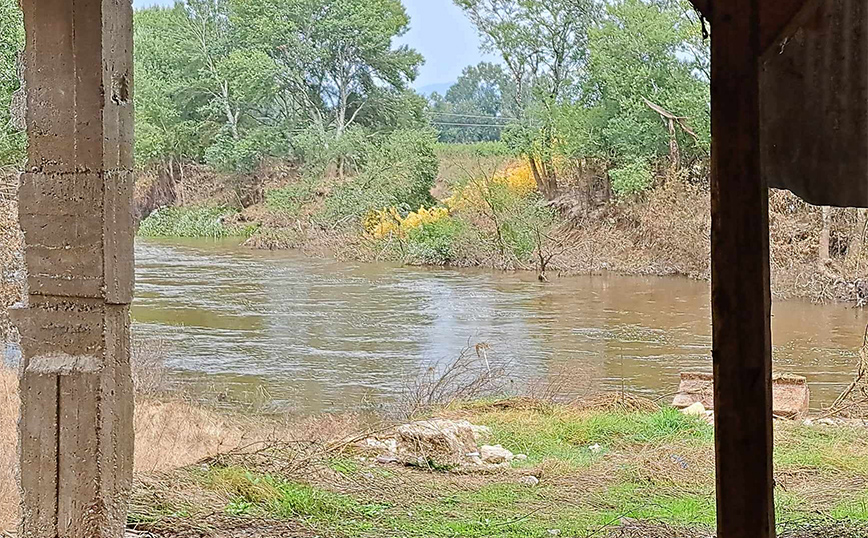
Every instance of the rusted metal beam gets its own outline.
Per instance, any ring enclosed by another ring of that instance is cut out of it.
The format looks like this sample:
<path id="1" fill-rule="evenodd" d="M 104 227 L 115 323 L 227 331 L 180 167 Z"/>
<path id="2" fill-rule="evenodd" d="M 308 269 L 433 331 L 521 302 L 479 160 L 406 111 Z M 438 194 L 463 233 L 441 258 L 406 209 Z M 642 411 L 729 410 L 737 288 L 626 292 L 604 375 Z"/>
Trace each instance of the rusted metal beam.
<path id="1" fill-rule="evenodd" d="M 712 60 L 711 64 L 712 124 L 712 300 L 718 538 L 769 538 L 774 536 L 772 461 L 772 418 L 768 190 L 761 174 L 760 147 L 759 60 L 761 53 L 761 13 L 781 13 L 761 7 L 774 0 L 716 0 L 712 12 Z"/>

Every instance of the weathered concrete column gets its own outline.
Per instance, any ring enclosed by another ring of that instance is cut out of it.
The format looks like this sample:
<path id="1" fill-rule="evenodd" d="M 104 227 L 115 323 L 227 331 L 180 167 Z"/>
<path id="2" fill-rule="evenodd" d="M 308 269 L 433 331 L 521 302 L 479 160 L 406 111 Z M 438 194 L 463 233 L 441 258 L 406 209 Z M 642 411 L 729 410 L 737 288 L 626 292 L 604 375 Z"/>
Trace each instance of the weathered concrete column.
<path id="1" fill-rule="evenodd" d="M 129 363 L 129 305 L 132 296 L 133 264 L 131 204 L 132 180 L 132 0 L 22 0 L 26 32 L 25 68 L 29 161 L 20 185 L 20 219 L 25 235 L 29 301 L 15 316 L 21 335 L 23 358 L 21 369 L 20 469 L 23 517 L 21 537 L 122 537 L 132 473 L 133 440 L 132 421 L 133 397 Z"/>

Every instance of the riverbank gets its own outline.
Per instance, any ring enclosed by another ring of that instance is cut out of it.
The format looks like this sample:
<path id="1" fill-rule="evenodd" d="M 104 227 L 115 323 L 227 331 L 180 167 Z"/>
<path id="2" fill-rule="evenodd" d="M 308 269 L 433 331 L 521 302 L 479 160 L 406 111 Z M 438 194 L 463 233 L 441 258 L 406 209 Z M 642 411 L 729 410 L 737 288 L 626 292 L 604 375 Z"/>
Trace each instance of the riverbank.
<path id="1" fill-rule="evenodd" d="M 654 187 L 641 194 L 618 199 L 601 193 L 602 178 L 577 176 L 562 179 L 562 196 L 546 204 L 537 191 L 529 166 L 503 154 L 477 154 L 472 147 L 438 148 L 439 173 L 431 191 L 432 199 L 420 208 L 397 205 L 358 215 L 349 210 L 370 194 L 354 185 L 354 179 L 321 178 L 313 180 L 284 165 L 272 163 L 241 183 L 258 185 L 259 195 L 245 195 L 251 203 L 237 204 L 242 197 L 222 187 L 233 182 L 206 171 L 189 170 L 185 185 L 163 185 L 156 176 L 142 180 L 139 190 L 139 206 L 152 209 L 168 202 L 173 207 L 159 210 L 144 221 L 139 234 L 154 237 L 208 237 L 243 236 L 248 246 L 261 249 L 297 249 L 311 256 L 329 256 L 349 260 L 397 262 L 401 264 L 488 268 L 532 271 L 547 278 L 573 274 L 679 275 L 702 280 L 710 279 L 710 211 L 708 185 L 665 172 L 656 178 Z M 860 304 L 865 301 L 868 258 L 865 254 L 865 213 L 854 209 L 834 209 L 809 206 L 787 192 L 772 190 L 770 204 L 772 283 L 776 299 L 803 298 L 818 302 L 840 301 Z"/>
<path id="2" fill-rule="evenodd" d="M 522 455 L 498 466 L 456 467 L 434 450 L 410 466 L 383 455 L 380 445 L 366 441 L 369 436 L 385 437 L 396 422 L 348 414 L 296 419 L 225 414 L 180 401 L 140 396 L 136 413 L 136 476 L 128 527 L 149 536 L 460 537 L 711 537 L 714 520 L 713 428 L 704 420 L 636 398 L 615 395 L 562 403 L 524 398 L 448 404 L 428 411 L 424 415 L 450 421 L 465 420 L 480 427 L 485 442 Z M 864 428 L 853 423 L 830 425 L 776 422 L 776 499 L 781 536 L 830 538 L 868 536 L 868 444 Z M 17 402 L 15 373 L 3 369 L 0 382 L 0 528 L 14 525 L 17 497 L 14 479 Z"/>

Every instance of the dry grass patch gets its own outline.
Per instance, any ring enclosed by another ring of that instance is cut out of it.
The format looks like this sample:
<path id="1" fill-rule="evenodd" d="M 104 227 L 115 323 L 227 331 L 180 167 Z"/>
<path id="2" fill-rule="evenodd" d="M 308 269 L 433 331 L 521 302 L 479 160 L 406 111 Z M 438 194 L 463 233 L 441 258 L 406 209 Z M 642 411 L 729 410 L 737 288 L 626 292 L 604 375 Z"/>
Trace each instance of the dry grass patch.
<path id="1" fill-rule="evenodd" d="M 0 530 L 13 528 L 18 518 L 18 493 L 15 472 L 18 466 L 17 444 L 18 397 L 17 392 L 18 380 L 14 373 L 8 370 L 0 368 Z"/>
<path id="2" fill-rule="evenodd" d="M 266 440 L 279 433 L 280 426 L 263 420 L 235 418 L 227 416 L 180 401 L 160 402 L 149 400 L 137 402 L 134 427 L 136 436 L 135 471 L 138 475 L 165 471 L 193 464 L 210 456 L 242 447 L 256 440 Z M 17 374 L 12 369 L 0 368 L 0 529 L 11 529 L 15 527 L 18 516 L 18 492 L 15 473 L 17 466 L 17 424 L 19 407 Z"/>

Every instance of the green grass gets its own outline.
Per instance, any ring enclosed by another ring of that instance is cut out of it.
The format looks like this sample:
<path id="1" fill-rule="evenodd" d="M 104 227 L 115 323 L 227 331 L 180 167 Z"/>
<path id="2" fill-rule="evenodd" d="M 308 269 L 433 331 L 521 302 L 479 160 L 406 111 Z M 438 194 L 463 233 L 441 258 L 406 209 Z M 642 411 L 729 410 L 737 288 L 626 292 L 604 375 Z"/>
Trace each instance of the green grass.
<path id="1" fill-rule="evenodd" d="M 371 522 L 381 518 L 388 506 L 380 503 L 361 502 L 351 496 L 333 492 L 320 488 L 263 474 L 251 472 L 237 467 L 217 467 L 208 471 L 201 479 L 207 488 L 226 494 L 230 499 L 224 510 L 226 514 L 238 516 L 267 516 L 273 518 L 301 521 L 313 526 L 339 527 L 347 531 L 360 532 L 370 527 Z"/>
<path id="2" fill-rule="evenodd" d="M 475 419 L 492 428 L 495 440 L 514 452 L 526 454 L 529 458 L 521 465 L 534 466 L 546 459 L 555 459 L 573 468 L 588 467 L 612 449 L 632 444 L 646 444 L 678 439 L 689 439 L 711 444 L 714 432 L 710 426 L 693 417 L 688 417 L 673 409 L 663 409 L 655 413 L 622 413 L 610 412 L 590 414 L 572 413 L 556 409 L 551 412 L 525 411 L 493 412 L 480 415 Z M 596 452 L 590 449 L 595 445 L 600 445 L 600 450 Z"/>
<path id="3" fill-rule="evenodd" d="M 290 520 L 301 523 L 318 535 L 357 538 L 396 536 L 408 538 L 546 538 L 556 529 L 560 536 L 604 536 L 623 519 L 659 523 L 681 529 L 714 529 L 716 515 L 713 470 L 710 458 L 713 442 L 712 428 L 703 421 L 669 408 L 650 413 L 588 412 L 561 406 L 544 406 L 534 409 L 494 409 L 489 404 L 450 407 L 449 413 L 459 413 L 472 422 L 489 426 L 493 432 L 489 442 L 529 456 L 525 462 L 514 462 L 512 472 L 470 476 L 447 474 L 444 470 L 412 469 L 366 463 L 349 452 L 311 463 L 321 468 L 291 478 L 229 465 L 191 471 L 196 482 L 223 500 L 222 512 L 229 517 Z M 863 491 L 868 444 L 860 430 L 843 427 L 813 428 L 781 423 L 777 428 L 776 473 L 796 471 L 776 489 L 776 512 L 782 530 L 805 525 L 863 525 L 868 522 L 868 492 Z M 190 512 L 190 506 L 156 502 L 148 511 L 131 516 L 145 523 L 163 518 L 172 522 Z M 519 475 L 531 471 L 542 480 L 533 488 L 520 484 Z M 824 519 L 818 522 L 809 518 L 822 513 Z M 684 458 L 681 467 L 672 457 Z M 203 513 L 198 507 L 190 518 Z"/>
<path id="4" fill-rule="evenodd" d="M 847 427 L 819 428 L 798 425 L 791 427 L 783 432 L 779 431 L 776 436 L 775 453 L 775 462 L 778 469 L 796 470 L 801 469 L 810 469 L 822 472 L 842 472 L 859 476 L 868 477 L 868 440 L 863 429 Z"/>
<path id="5" fill-rule="evenodd" d="M 716 517 L 713 490 L 699 487 L 692 491 L 663 488 L 636 482 L 627 482 L 611 486 L 601 498 L 601 502 L 611 507 L 603 513 L 604 518 L 625 517 L 642 520 L 664 521 L 671 525 L 680 526 L 702 525 L 709 526 L 714 525 Z"/>
<path id="6" fill-rule="evenodd" d="M 212 238 L 241 237 L 250 235 L 253 231 L 254 227 L 234 226 L 225 224 L 225 218 L 233 214 L 234 210 L 221 207 L 166 207 L 158 210 L 142 221 L 137 234 L 144 237 Z"/>
<path id="7" fill-rule="evenodd" d="M 858 521 L 863 522 L 868 522 L 868 490 L 861 493 L 840 501 L 833 507 L 830 514 L 834 519 Z"/>

